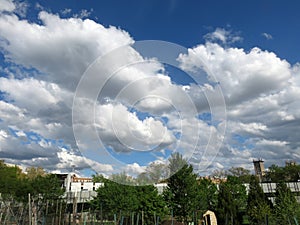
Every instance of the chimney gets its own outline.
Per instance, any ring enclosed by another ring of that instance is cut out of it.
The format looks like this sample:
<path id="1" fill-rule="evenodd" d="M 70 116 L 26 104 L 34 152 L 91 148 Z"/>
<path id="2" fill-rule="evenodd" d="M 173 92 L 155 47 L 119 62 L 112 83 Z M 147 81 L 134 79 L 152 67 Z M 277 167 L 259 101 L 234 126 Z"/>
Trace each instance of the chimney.
<path id="1" fill-rule="evenodd" d="M 263 178 L 265 174 L 264 161 L 261 159 L 257 159 L 259 160 L 253 160 L 255 175 L 259 178 L 259 182 L 262 182 Z"/>

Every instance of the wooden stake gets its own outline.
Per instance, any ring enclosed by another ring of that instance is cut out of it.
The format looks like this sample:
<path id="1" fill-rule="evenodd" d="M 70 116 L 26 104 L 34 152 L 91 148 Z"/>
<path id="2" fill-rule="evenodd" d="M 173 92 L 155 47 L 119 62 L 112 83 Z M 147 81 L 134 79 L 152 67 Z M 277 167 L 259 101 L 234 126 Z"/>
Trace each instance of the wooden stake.
<path id="1" fill-rule="evenodd" d="M 28 203 L 29 209 L 28 210 L 29 216 L 28 214 L 29 218 L 29 225 L 32 225 L 32 216 L 31 201 L 31 196 L 29 192 L 28 195 Z"/>

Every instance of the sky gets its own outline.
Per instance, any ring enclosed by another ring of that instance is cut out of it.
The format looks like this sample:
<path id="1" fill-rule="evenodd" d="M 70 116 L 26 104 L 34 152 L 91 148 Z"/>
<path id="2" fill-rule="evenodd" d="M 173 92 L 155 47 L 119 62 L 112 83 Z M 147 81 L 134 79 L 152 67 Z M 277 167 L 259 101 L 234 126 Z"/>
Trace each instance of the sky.
<path id="1" fill-rule="evenodd" d="M 40 166 L 51 172 L 69 172 L 74 170 L 83 175 L 98 173 L 108 175 L 125 171 L 130 175 L 135 176 L 142 172 L 152 163 L 167 163 L 171 153 L 179 152 L 192 164 L 199 175 L 206 175 L 233 167 L 242 167 L 253 171 L 252 159 L 264 159 L 266 168 L 274 164 L 283 166 L 288 159 L 300 163 L 300 100 L 300 44 L 300 4 L 296 1 L 207 1 L 154 0 L 150 1 L 73 1 L 22 1 L 0 0 L 0 158 L 9 163 L 24 167 Z"/>

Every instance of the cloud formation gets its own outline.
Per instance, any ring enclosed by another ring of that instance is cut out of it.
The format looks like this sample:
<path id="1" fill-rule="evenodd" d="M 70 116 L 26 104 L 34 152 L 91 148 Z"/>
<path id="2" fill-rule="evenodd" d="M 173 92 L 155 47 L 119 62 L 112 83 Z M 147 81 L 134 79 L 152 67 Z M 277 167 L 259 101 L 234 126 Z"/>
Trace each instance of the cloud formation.
<path id="1" fill-rule="evenodd" d="M 262 33 L 262 36 L 266 38 L 268 40 L 274 39 L 273 38 L 273 36 L 271 34 L 267 33 L 263 32 L 265 33 Z"/>
<path id="2" fill-rule="evenodd" d="M 182 69 L 188 73 L 193 73 L 202 83 L 191 82 L 185 85 L 174 81 L 175 74 L 168 72 L 166 67 L 156 59 L 145 58 L 132 46 L 135 42 L 128 32 L 114 26 L 106 27 L 92 20 L 80 17 L 62 18 L 39 8 L 38 20 L 33 22 L 23 19 L 15 12 L 16 6 L 10 1 L 3 0 L 1 5 L 0 24 L 0 47 L 5 60 L 2 65 L 0 81 L 0 157 L 11 163 L 15 163 L 24 166 L 42 166 L 50 170 L 70 170 L 74 165 L 80 170 L 91 167 L 97 171 L 107 174 L 124 170 L 132 174 L 143 172 L 150 159 L 165 161 L 167 157 L 174 149 L 189 156 L 190 161 L 199 172 L 206 174 L 216 169 L 226 169 L 232 166 L 251 167 L 252 158 L 264 158 L 270 164 L 289 159 L 300 161 L 298 132 L 300 113 L 299 107 L 300 81 L 300 66 L 291 64 L 274 53 L 255 47 L 248 51 L 230 46 L 242 38 L 225 29 L 219 28 L 205 36 L 206 42 L 189 49 L 187 53 L 180 53 L 177 59 Z M 152 157 L 123 165 L 112 164 L 109 155 L 113 152 L 115 157 L 134 152 L 144 152 Z M 210 101 L 219 103 L 221 100 L 217 90 L 221 88 L 226 103 L 227 120 L 214 120 L 218 115 L 218 110 L 211 111 Z M 89 16 L 87 11 L 82 11 L 85 18 Z M 226 137 L 222 134 L 227 126 Z M 61 14 L 71 13 L 67 10 Z"/>
<path id="3" fill-rule="evenodd" d="M 205 35 L 204 37 L 207 42 L 219 42 L 224 45 L 225 44 L 231 44 L 233 43 L 242 41 L 242 37 L 241 37 L 238 35 L 233 33 L 229 30 L 223 28 L 219 28 L 219 27 L 215 29 L 216 30 L 212 32 Z"/>
<path id="4" fill-rule="evenodd" d="M 286 60 L 281 59 L 272 52 L 264 51 L 256 47 L 247 52 L 242 49 L 231 47 L 224 48 L 215 43 L 208 42 L 190 49 L 187 55 L 181 55 L 180 59 L 182 68 L 188 71 L 194 71 L 198 68 L 202 68 L 204 63 L 216 78 L 222 88 L 226 103 L 227 109 L 227 132 L 226 141 L 219 155 L 215 160 L 221 164 L 231 166 L 238 165 L 246 161 L 250 158 L 265 158 L 269 166 L 273 163 L 282 165 L 285 160 L 292 159 L 298 161 L 299 157 L 297 152 L 299 141 L 295 134 L 299 120 L 299 99 L 296 97 L 300 90 L 298 79 L 299 79 L 299 65 L 291 65 Z M 230 162 L 226 163 L 225 158 L 230 159 Z"/>

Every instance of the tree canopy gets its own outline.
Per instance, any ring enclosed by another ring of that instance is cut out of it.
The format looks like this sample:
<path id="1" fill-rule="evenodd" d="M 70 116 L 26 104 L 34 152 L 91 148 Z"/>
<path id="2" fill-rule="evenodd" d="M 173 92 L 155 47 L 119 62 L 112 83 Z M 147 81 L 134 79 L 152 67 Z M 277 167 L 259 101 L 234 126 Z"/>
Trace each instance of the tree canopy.
<path id="1" fill-rule="evenodd" d="M 171 155 L 170 162 L 169 166 L 172 176 L 167 179 L 168 186 L 164 194 L 166 200 L 169 207 L 172 211 L 177 219 L 187 224 L 197 207 L 197 193 L 198 189 L 197 184 L 197 175 L 193 171 L 193 167 L 186 162 L 182 157 L 182 156 L 178 154 Z M 178 171 L 175 173 L 176 169 Z"/>
<path id="2" fill-rule="evenodd" d="M 19 167 L 15 166 L 9 166 L 2 161 L 0 161 L 0 191 L 2 198 L 13 198 L 19 201 L 24 202 L 28 201 L 28 193 L 30 193 L 32 197 L 41 197 L 41 196 L 45 199 L 56 199 L 60 197 L 64 192 L 61 186 L 60 182 L 56 176 L 52 174 L 48 174 L 41 168 L 36 168 L 32 167 L 27 170 L 27 173 L 23 173 Z"/>
<path id="3" fill-rule="evenodd" d="M 268 199 L 264 193 L 260 185 L 259 184 L 258 178 L 256 176 L 252 176 L 250 182 L 249 187 L 249 191 L 247 201 L 247 212 L 249 216 L 251 223 L 261 225 L 265 224 L 267 217 L 271 215 L 271 211 L 272 203 Z"/>
<path id="4" fill-rule="evenodd" d="M 290 224 L 294 224 L 294 219 L 298 219 L 299 221 L 300 206 L 297 202 L 295 197 L 285 183 L 281 182 L 279 183 L 278 183 L 276 188 L 274 212 L 275 213 L 276 223 L 279 225 Z"/>
<path id="5" fill-rule="evenodd" d="M 217 208 L 217 214 L 220 222 L 226 225 L 230 224 L 233 225 L 237 225 L 242 223 L 242 213 L 245 212 L 246 206 L 246 198 L 247 200 L 246 188 L 238 177 L 228 176 L 227 181 L 223 182 L 219 185 L 218 201 Z"/>
<path id="6" fill-rule="evenodd" d="M 93 199 L 91 203 L 95 209 L 100 210 L 103 215 L 105 215 L 105 219 L 110 219 L 115 216 L 119 222 L 122 218 L 128 221 L 138 217 L 143 220 L 145 225 L 149 224 L 154 224 L 154 219 L 157 215 L 161 218 L 165 215 L 166 211 L 165 203 L 162 196 L 158 194 L 157 189 L 152 185 L 138 186 L 128 185 L 124 185 L 124 180 L 121 181 L 122 183 L 119 183 L 106 179 L 105 178 L 103 186 L 97 189 L 97 196 Z M 116 180 L 124 179 L 124 174 L 116 175 Z"/>

